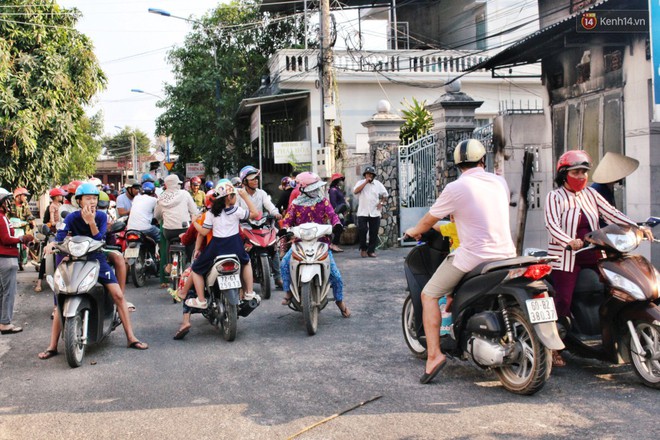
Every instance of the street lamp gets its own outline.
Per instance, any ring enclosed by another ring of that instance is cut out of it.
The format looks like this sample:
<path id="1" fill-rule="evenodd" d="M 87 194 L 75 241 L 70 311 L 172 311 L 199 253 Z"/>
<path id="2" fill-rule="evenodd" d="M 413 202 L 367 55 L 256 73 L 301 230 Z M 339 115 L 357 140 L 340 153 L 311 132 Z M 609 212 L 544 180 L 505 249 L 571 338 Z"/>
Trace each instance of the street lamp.
<path id="1" fill-rule="evenodd" d="M 136 88 L 132 88 L 130 92 L 144 94 L 156 97 L 157 98 L 162 100 L 164 98 L 160 96 L 159 95 L 144 91 L 144 90 Z M 169 136 L 166 135 L 166 161 L 169 162 L 170 160 L 170 153 Z M 161 11 L 164 13 L 167 11 Z"/>

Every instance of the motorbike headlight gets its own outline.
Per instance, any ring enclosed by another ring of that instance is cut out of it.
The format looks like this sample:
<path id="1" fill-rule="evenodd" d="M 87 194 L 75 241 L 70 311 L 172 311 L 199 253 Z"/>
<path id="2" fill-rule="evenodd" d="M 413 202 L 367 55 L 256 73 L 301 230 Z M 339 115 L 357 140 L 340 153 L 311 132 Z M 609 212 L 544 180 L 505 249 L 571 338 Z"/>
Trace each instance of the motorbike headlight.
<path id="1" fill-rule="evenodd" d="M 85 292 L 91 289 L 95 284 L 97 280 L 98 276 L 98 267 L 96 267 L 88 273 L 79 285 L 78 290 L 80 292 Z"/>
<path id="2" fill-rule="evenodd" d="M 615 287 L 626 292 L 627 293 L 637 300 L 645 300 L 646 296 L 637 284 L 617 273 L 607 269 L 603 269 L 603 273 L 612 284 Z"/>
<path id="3" fill-rule="evenodd" d="M 629 252 L 633 250 L 638 246 L 638 242 L 637 237 L 634 232 L 631 230 L 624 234 L 607 234 L 608 239 L 612 242 L 615 248 L 620 252 Z"/>
<path id="4" fill-rule="evenodd" d="M 301 229 L 300 232 L 300 238 L 305 241 L 310 241 L 316 238 L 317 228 L 311 228 L 307 229 Z"/>
<path id="5" fill-rule="evenodd" d="M 90 246 L 90 242 L 86 241 L 80 242 L 76 242 L 70 241 L 68 244 L 68 248 L 69 254 L 75 257 L 80 257 L 86 254 Z"/>
<path id="6" fill-rule="evenodd" d="M 62 278 L 61 272 L 58 270 L 56 270 L 54 276 L 54 285 L 57 287 L 58 291 L 64 291 L 66 290 L 66 286 Z"/>

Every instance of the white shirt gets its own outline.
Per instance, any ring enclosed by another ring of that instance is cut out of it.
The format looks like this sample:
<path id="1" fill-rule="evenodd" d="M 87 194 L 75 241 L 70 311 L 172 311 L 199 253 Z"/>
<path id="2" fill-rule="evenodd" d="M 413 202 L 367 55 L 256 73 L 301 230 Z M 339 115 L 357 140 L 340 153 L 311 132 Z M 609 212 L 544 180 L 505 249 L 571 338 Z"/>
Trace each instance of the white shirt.
<path id="1" fill-rule="evenodd" d="M 387 197 L 388 195 L 387 191 L 381 182 L 375 179 L 371 183 L 367 183 L 362 190 L 356 196 L 359 206 L 358 204 L 357 217 L 381 217 L 381 210 L 377 206 L 381 198 Z M 362 179 L 357 182 L 353 190 L 354 190 L 364 183 L 366 179 Z"/>
<path id="2" fill-rule="evenodd" d="M 235 205 L 222 211 L 220 215 L 216 217 L 211 211 L 207 211 L 206 214 L 203 225 L 204 229 L 212 229 L 213 237 L 223 238 L 232 236 L 239 233 L 239 225 L 240 221 L 249 219 L 249 211 L 237 205 Z"/>
<path id="3" fill-rule="evenodd" d="M 463 171 L 457 180 L 448 184 L 430 209 L 429 214 L 440 219 L 453 214 L 461 245 L 455 250 L 454 266 L 464 272 L 469 272 L 483 262 L 515 257 L 516 250 L 511 237 L 509 222 L 509 190 L 504 178 L 488 172 L 479 166 Z"/>
<path id="4" fill-rule="evenodd" d="M 117 209 L 122 209 L 129 210 L 129 212 L 132 208 L 132 200 L 128 198 L 128 194 L 124 193 L 118 196 L 116 200 L 116 205 Z"/>
<path id="5" fill-rule="evenodd" d="M 252 202 L 257 210 L 257 211 L 262 212 L 267 211 L 271 215 L 275 215 L 279 213 L 278 209 L 273 203 L 270 196 L 263 190 L 259 188 L 257 188 L 254 194 L 251 195 L 246 191 L 250 197 Z M 238 197 L 237 205 L 247 210 L 247 205 L 242 197 Z"/>
<path id="6" fill-rule="evenodd" d="M 132 200 L 132 205 L 126 229 L 128 230 L 132 229 L 141 231 L 145 231 L 150 229 L 152 225 L 152 220 L 154 216 L 154 212 L 158 199 L 148 195 L 138 195 Z"/>

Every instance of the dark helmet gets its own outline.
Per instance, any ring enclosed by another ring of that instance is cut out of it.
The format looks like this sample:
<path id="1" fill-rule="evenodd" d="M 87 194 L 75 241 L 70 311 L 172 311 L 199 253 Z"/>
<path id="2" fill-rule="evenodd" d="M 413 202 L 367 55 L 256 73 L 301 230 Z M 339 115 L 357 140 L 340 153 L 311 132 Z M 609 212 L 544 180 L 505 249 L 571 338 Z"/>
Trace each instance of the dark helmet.
<path id="1" fill-rule="evenodd" d="M 363 177 L 368 173 L 373 174 L 374 176 L 376 175 L 376 171 L 374 167 L 372 166 L 367 166 L 364 171 L 363 173 Z"/>

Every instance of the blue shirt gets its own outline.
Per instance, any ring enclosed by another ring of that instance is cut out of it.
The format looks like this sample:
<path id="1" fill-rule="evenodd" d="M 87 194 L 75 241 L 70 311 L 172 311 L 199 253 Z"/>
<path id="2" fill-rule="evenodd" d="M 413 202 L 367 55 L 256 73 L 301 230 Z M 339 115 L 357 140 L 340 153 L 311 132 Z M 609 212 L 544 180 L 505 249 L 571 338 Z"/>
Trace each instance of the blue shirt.
<path id="1" fill-rule="evenodd" d="M 57 231 L 56 237 L 56 241 L 60 242 L 64 240 L 69 233 L 74 236 L 85 236 L 90 237 L 96 240 L 103 241 L 107 230 L 107 216 L 104 212 L 97 210 L 95 216 L 95 222 L 99 230 L 98 234 L 93 235 L 91 231 L 90 226 L 86 224 L 82 217 L 81 211 L 76 211 L 67 215 L 64 220 L 65 227 L 62 229 Z"/>

